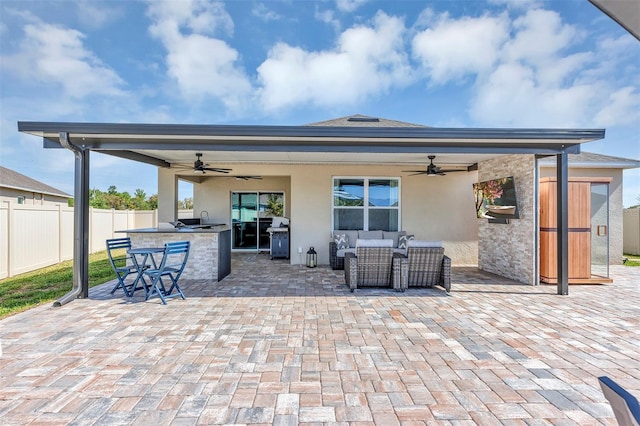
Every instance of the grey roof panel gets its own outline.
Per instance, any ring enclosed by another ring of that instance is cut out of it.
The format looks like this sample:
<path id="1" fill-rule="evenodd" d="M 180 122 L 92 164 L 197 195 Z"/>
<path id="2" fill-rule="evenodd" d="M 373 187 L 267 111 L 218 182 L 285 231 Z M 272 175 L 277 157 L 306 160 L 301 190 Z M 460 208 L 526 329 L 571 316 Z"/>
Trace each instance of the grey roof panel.
<path id="1" fill-rule="evenodd" d="M 423 125 L 399 121 L 376 117 L 374 117 L 358 114 L 347 116 L 329 120 L 307 124 L 307 126 L 345 127 L 429 127 Z M 364 121 L 366 120 L 372 120 L 370 121 Z"/>
<path id="2" fill-rule="evenodd" d="M 625 169 L 640 168 L 640 160 L 626 158 L 614 156 L 606 155 L 583 151 L 579 154 L 569 154 L 569 166 L 577 168 L 614 168 Z M 545 158 L 539 161 L 542 166 L 555 166 L 555 158 Z"/>

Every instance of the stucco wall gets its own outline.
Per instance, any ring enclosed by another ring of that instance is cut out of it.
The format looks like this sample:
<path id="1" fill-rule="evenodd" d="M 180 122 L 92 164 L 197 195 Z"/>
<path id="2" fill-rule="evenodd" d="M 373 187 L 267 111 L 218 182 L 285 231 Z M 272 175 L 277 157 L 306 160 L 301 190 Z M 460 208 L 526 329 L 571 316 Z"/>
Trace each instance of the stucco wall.
<path id="1" fill-rule="evenodd" d="M 537 205 L 535 201 L 535 157 L 531 155 L 510 155 L 478 163 L 478 181 L 483 181 L 510 176 L 514 177 L 519 214 L 519 219 L 512 219 L 509 224 L 490 223 L 485 219 L 477 219 L 479 225 L 478 236 L 478 267 L 483 270 L 513 279 L 526 284 L 537 284 L 537 276 L 535 264 L 536 254 L 535 236 L 537 231 L 535 209 Z"/>
<path id="2" fill-rule="evenodd" d="M 5 201 L 17 203 L 19 195 L 20 196 L 24 197 L 24 205 L 60 205 L 67 206 L 69 197 L 61 197 L 53 195 L 39 193 L 35 192 L 18 190 L 17 189 L 0 187 L 0 203 Z"/>
<path id="3" fill-rule="evenodd" d="M 402 172 L 408 166 L 325 165 L 221 164 L 218 166 L 233 168 L 233 174 L 263 176 L 262 180 L 244 181 L 226 177 L 210 177 L 194 185 L 194 213 L 197 217 L 202 210 L 207 210 L 212 221 L 230 223 L 230 192 L 248 190 L 285 191 L 285 215 L 291 218 L 291 263 L 296 264 L 305 258 L 298 255 L 298 247 L 305 253 L 311 245 L 317 250 L 320 264 L 329 264 L 328 247 L 331 229 L 331 214 L 332 180 L 333 176 L 374 177 L 401 177 L 401 228 L 419 239 L 443 240 L 446 254 L 451 257 L 454 265 L 477 265 L 477 246 L 478 222 L 475 217 L 472 184 L 477 181 L 477 172 L 459 172 L 436 177 L 410 176 Z M 161 200 L 165 191 L 159 184 L 159 195 Z M 170 183 L 171 179 L 165 177 L 164 182 Z"/>
<path id="4" fill-rule="evenodd" d="M 623 256 L 623 176 L 622 169 L 603 169 L 581 168 L 573 168 L 569 167 L 569 177 L 608 177 L 612 178 L 609 188 L 609 230 L 610 264 L 621 264 Z M 540 177 L 555 177 L 556 172 L 554 167 L 540 167 Z"/>
<path id="5" fill-rule="evenodd" d="M 623 210 L 623 230 L 624 234 L 623 249 L 624 253 L 636 255 L 640 255 L 640 208 L 631 208 Z"/>

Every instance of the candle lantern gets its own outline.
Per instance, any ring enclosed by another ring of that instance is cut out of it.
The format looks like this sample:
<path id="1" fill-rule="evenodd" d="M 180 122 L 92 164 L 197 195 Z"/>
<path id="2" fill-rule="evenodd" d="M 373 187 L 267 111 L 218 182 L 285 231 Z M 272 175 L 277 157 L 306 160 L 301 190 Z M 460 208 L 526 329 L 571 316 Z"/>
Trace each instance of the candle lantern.
<path id="1" fill-rule="evenodd" d="M 306 254 L 306 266 L 310 268 L 315 268 L 317 265 L 317 254 L 314 248 L 315 247 L 310 247 Z"/>

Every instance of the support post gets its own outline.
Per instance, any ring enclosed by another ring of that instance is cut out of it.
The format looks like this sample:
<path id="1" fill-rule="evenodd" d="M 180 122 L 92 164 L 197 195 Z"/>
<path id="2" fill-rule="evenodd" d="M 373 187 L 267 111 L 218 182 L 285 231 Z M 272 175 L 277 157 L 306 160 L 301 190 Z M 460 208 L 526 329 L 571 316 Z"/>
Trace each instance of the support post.
<path id="1" fill-rule="evenodd" d="M 77 298 L 88 298 L 89 291 L 88 280 L 89 248 L 89 151 L 70 143 L 68 132 L 60 132 L 59 137 L 61 145 L 73 152 L 75 157 L 74 190 L 74 234 L 73 269 L 73 285 L 71 291 L 54 302 L 54 306 L 59 307 Z"/>
<path id="2" fill-rule="evenodd" d="M 568 295 L 568 258 L 569 254 L 568 245 L 568 238 L 569 234 L 568 229 L 568 156 L 567 152 L 563 150 L 557 157 L 556 179 L 557 183 L 557 280 L 557 293 L 560 295 Z"/>

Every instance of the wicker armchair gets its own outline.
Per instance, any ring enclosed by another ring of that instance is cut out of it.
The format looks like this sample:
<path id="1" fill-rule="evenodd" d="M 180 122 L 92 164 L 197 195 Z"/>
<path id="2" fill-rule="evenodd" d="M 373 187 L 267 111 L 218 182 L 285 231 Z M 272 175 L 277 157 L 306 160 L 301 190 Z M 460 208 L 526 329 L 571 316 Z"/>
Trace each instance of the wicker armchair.
<path id="1" fill-rule="evenodd" d="M 410 287 L 432 287 L 435 285 L 442 286 L 449 294 L 451 287 L 451 259 L 444 254 L 444 247 L 434 247 L 432 242 L 418 241 L 409 241 L 406 256 L 398 254 L 395 256 L 401 259 L 401 282 L 399 286 L 402 291 Z"/>
<path id="2" fill-rule="evenodd" d="M 338 252 L 337 244 L 333 241 L 329 242 L 330 258 L 330 265 L 333 270 L 344 270 L 344 257 L 337 257 L 337 250 Z"/>
<path id="3" fill-rule="evenodd" d="M 358 240 L 356 247 L 356 253 L 346 253 L 344 258 L 345 280 L 352 292 L 357 288 L 366 287 L 390 287 L 400 291 L 401 279 L 400 272 L 402 259 L 394 257 L 392 242 L 391 240 Z"/>

